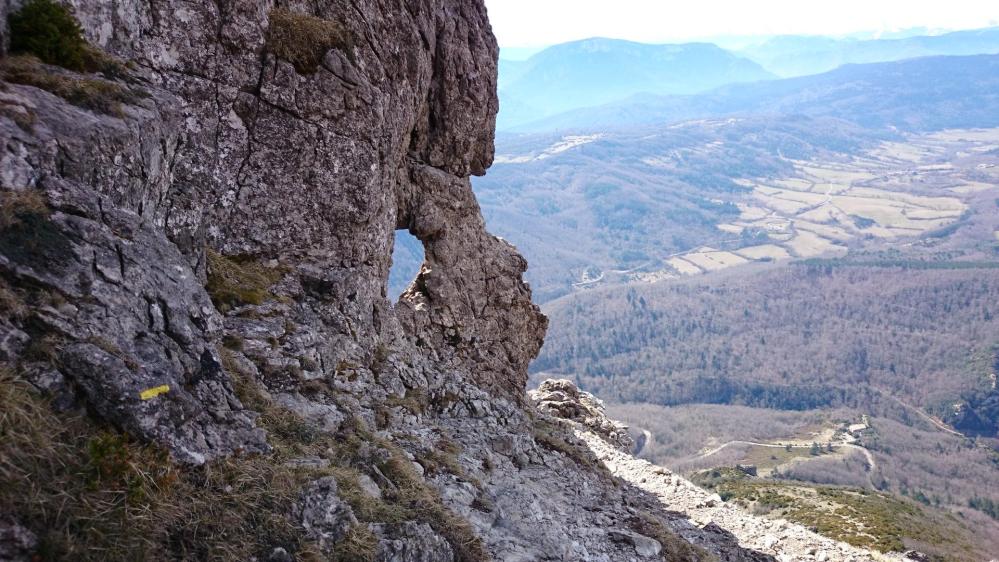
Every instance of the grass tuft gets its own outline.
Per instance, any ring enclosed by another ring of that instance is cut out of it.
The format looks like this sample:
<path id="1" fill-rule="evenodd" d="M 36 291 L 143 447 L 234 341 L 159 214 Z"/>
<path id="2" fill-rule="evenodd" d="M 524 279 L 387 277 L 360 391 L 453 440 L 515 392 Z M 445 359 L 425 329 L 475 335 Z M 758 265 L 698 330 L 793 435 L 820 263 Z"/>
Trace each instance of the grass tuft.
<path id="1" fill-rule="evenodd" d="M 85 341 L 97 347 L 103 351 L 123 361 L 128 369 L 134 372 L 138 372 L 141 368 L 137 360 L 127 353 L 114 343 L 105 338 L 97 336 L 92 336 Z"/>
<path id="2" fill-rule="evenodd" d="M 79 107 L 120 118 L 124 116 L 122 104 L 132 104 L 149 95 L 145 92 L 131 87 L 127 87 L 99 78 L 85 78 L 73 76 L 46 66 L 36 57 L 29 55 L 9 56 L 0 63 L 0 77 L 9 82 L 35 87 L 49 92 Z"/>
<path id="3" fill-rule="evenodd" d="M 259 305 L 275 297 L 268 289 L 281 279 L 282 273 L 279 269 L 267 267 L 247 257 L 224 256 L 210 249 L 207 251 L 208 269 L 208 280 L 206 288 L 213 302 L 219 310 L 224 312 L 241 305 Z"/>
<path id="4" fill-rule="evenodd" d="M 280 8 L 272 9 L 269 16 L 270 26 L 267 33 L 267 48 L 277 57 L 291 63 L 299 74 L 311 74 L 316 72 L 322 64 L 327 52 L 334 48 L 344 51 L 350 56 L 352 52 L 352 41 L 346 28 L 340 23 Z"/>
<path id="5" fill-rule="evenodd" d="M 667 562 L 704 562 L 717 560 L 714 556 L 700 548 L 684 540 L 671 530 L 660 520 L 650 513 L 643 511 L 638 511 L 634 518 L 629 522 L 635 532 L 656 540 L 663 546 L 662 557 Z"/>
<path id="6" fill-rule="evenodd" d="M 8 104 L 0 101 L 0 116 L 5 117 L 13 121 L 21 130 L 29 133 L 33 132 L 36 116 L 33 111 L 26 107 Z"/>
<path id="7" fill-rule="evenodd" d="M 598 469 L 606 473 L 606 468 L 586 446 L 578 442 L 571 434 L 568 428 L 558 422 L 542 418 L 537 418 L 534 423 L 533 430 L 533 438 L 542 446 L 552 451 L 558 452 L 570 458 L 583 467 Z"/>

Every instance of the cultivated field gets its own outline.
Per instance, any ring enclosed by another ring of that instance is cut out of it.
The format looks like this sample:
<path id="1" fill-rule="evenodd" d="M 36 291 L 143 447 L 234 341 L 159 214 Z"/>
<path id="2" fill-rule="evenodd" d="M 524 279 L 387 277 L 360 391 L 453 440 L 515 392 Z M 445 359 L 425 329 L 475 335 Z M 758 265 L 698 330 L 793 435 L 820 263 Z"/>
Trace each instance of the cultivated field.
<path id="1" fill-rule="evenodd" d="M 885 243 L 907 244 L 906 240 L 947 237 L 947 229 L 963 220 L 979 206 L 995 215 L 992 202 L 999 185 L 999 129 L 959 130 L 910 137 L 904 142 L 887 142 L 859 156 L 821 161 L 792 161 L 794 173 L 784 178 L 741 178 L 735 182 L 751 191 L 748 196 L 734 201 L 741 212 L 736 220 L 716 226 L 724 243 L 664 257 L 662 271 L 641 270 L 624 277 L 626 281 L 653 281 L 702 274 L 757 261 L 774 261 L 802 258 L 842 256 L 853 250 L 881 247 Z M 621 281 L 620 276 L 611 276 L 605 282 Z"/>

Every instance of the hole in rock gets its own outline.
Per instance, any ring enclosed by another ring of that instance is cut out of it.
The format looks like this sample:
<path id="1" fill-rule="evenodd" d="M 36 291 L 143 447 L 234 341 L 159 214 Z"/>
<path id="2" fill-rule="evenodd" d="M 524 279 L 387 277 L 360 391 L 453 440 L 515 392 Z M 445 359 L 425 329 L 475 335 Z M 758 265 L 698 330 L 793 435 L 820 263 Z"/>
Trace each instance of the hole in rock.
<path id="1" fill-rule="evenodd" d="M 390 271 L 388 279 L 388 296 L 392 301 L 396 301 L 418 274 L 425 258 L 424 244 L 406 230 L 397 230 L 395 234 L 395 240 Z"/>

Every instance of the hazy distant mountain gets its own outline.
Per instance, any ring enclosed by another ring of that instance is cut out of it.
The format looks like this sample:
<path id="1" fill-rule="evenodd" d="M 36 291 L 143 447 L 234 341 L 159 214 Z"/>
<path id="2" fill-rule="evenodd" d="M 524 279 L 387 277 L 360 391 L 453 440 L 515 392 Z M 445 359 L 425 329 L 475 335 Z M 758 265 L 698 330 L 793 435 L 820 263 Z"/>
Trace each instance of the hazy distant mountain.
<path id="1" fill-rule="evenodd" d="M 476 191 L 491 229 L 516 244 L 531 261 L 527 276 L 541 302 L 566 294 L 591 266 L 596 271 L 629 270 L 657 257 L 707 244 L 714 247 L 732 237 L 715 227 L 740 213 L 732 203 L 746 190 L 732 178 L 783 177 L 791 159 L 807 160 L 825 152 L 851 154 L 884 140 L 901 138 L 900 132 L 999 126 L 999 55 L 965 57 L 935 57 L 869 65 L 850 65 L 823 75 L 724 87 L 704 96 L 642 96 L 637 100 L 574 112 L 551 119 L 534 134 L 502 134 L 497 137 L 497 161 L 484 177 L 474 179 Z M 554 127 L 556 121 L 570 126 Z"/>
<path id="2" fill-rule="evenodd" d="M 771 72 L 784 77 L 800 76 L 825 72 L 845 64 L 887 62 L 923 56 L 993 54 L 999 53 L 999 28 L 988 28 L 976 30 L 961 31 L 932 36 L 917 36 L 861 40 L 856 38 L 840 39 L 818 36 L 780 36 L 772 38 L 761 44 L 743 49 L 739 53 L 757 62 Z"/>
<path id="3" fill-rule="evenodd" d="M 619 40 L 596 38 L 553 46 L 524 61 L 502 61 L 500 69 L 500 88 L 501 110 L 498 124 L 501 129 L 572 109 L 603 104 L 644 92 L 656 94 L 693 94 L 726 84 L 775 78 L 757 64 L 710 44 L 651 45 Z"/>
<path id="4" fill-rule="evenodd" d="M 566 131 L 583 131 L 594 132 L 660 124 L 691 119 L 717 117 L 740 113 L 793 114 L 834 117 L 872 128 L 894 127 L 902 130 L 917 131 L 954 127 L 999 125 L 999 55 L 977 55 L 961 57 L 927 57 L 894 62 L 844 66 L 825 74 L 723 87 L 703 95 L 693 96 L 662 96 L 642 95 L 603 106 L 576 110 L 517 127 L 521 132 Z"/>

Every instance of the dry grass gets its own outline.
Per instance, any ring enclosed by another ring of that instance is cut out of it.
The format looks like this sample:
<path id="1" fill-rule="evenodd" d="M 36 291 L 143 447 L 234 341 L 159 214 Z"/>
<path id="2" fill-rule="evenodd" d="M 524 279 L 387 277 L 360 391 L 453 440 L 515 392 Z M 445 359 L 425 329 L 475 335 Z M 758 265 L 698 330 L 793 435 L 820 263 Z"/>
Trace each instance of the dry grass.
<path id="1" fill-rule="evenodd" d="M 449 542 L 460 560 L 471 562 L 482 562 L 490 560 L 483 543 L 467 522 L 456 516 L 445 507 L 437 491 L 426 483 L 404 451 L 397 445 L 373 433 L 357 418 L 346 421 L 336 435 L 318 431 L 314 426 L 290 412 L 271 403 L 248 377 L 237 374 L 233 383 L 243 404 L 262 413 L 259 423 L 271 433 L 276 452 L 288 458 L 315 456 L 330 458 L 331 468 L 319 470 L 324 475 L 332 475 L 337 481 L 340 496 L 350 504 L 361 523 L 398 523 L 414 520 L 428 523 Z M 367 552 L 372 539 L 365 525 L 343 539 L 350 546 L 341 550 L 353 553 L 340 560 L 371 560 L 356 556 Z M 392 484 L 382 487 L 382 499 L 370 496 L 359 484 L 362 472 L 376 480 L 386 479 Z M 457 445 L 442 442 L 444 450 L 453 456 L 457 454 Z M 233 364 L 230 350 L 224 350 L 222 362 Z"/>
<path id="2" fill-rule="evenodd" d="M 22 224 L 27 217 L 34 216 L 47 218 L 50 213 L 47 202 L 42 193 L 36 190 L 25 190 L 23 191 L 5 191 L 0 194 L 0 230 L 6 229 Z"/>
<path id="3" fill-rule="evenodd" d="M 224 256 L 208 248 L 206 253 L 208 264 L 208 280 L 206 288 L 217 308 L 224 311 L 243 305 L 259 305 L 275 297 L 268 290 L 281 279 L 282 271 L 276 268 L 269 268 L 249 258 L 236 256 Z"/>
<path id="4" fill-rule="evenodd" d="M 81 416 L 55 414 L 40 396 L 9 369 L 0 370 L 0 501 L 8 512 L 39 535 L 38 560 L 137 560 L 153 558 L 243 560 L 268 554 L 277 545 L 301 556 L 312 550 L 294 524 L 285 515 L 305 483 L 313 478 L 308 472 L 286 468 L 278 455 L 219 461 L 197 469 L 179 469 L 170 462 L 166 453 Z"/>
<path id="5" fill-rule="evenodd" d="M 18 521 L 35 531 L 41 540 L 38 560 L 137 560 L 153 558 L 231 560 L 264 559 L 278 545 L 302 561 L 321 558 L 316 546 L 305 539 L 300 528 L 287 516 L 305 484 L 330 474 L 337 478 L 341 492 L 361 520 L 335 548 L 332 561 L 373 561 L 377 541 L 366 522 L 398 522 L 414 519 L 429 520 L 443 535 L 462 540 L 466 551 L 475 552 L 472 532 L 443 508 L 440 500 L 411 469 L 401 451 L 360 429 L 341 437 L 318 431 L 312 424 L 270 403 L 253 384 L 240 377 L 236 382 L 243 401 L 262 410 L 259 423 L 270 431 L 273 455 L 221 460 L 199 468 L 181 469 L 171 463 L 166 453 L 81 417 L 58 415 L 8 368 L 0 372 L 0 501 Z M 392 457 L 382 468 L 397 488 L 386 502 L 369 496 L 359 485 L 360 471 L 351 464 L 365 465 L 362 452 L 370 440 L 391 449 Z M 288 465 L 290 459 L 325 455 L 341 465 L 330 468 L 304 468 Z"/>
<path id="6" fill-rule="evenodd" d="M 322 64 L 327 52 L 334 48 L 342 50 L 352 57 L 352 42 L 348 30 L 340 23 L 275 7 L 269 14 L 270 26 L 267 33 L 267 47 L 276 56 L 291 63 L 300 74 L 311 74 L 316 72 Z"/>
<path id="7" fill-rule="evenodd" d="M 715 557 L 702 549 L 684 540 L 671 530 L 660 520 L 649 512 L 639 511 L 629 523 L 635 532 L 655 539 L 663 546 L 662 559 L 668 562 L 718 562 Z"/>
<path id="8" fill-rule="evenodd" d="M 72 75 L 45 65 L 35 57 L 28 55 L 6 57 L 0 64 L 0 76 L 8 82 L 35 87 L 49 92 L 64 99 L 74 105 L 119 118 L 124 115 L 122 104 L 132 104 L 149 95 L 138 88 L 128 87 L 100 78 L 85 78 Z"/>
<path id="9" fill-rule="evenodd" d="M 94 336 L 87 339 L 86 341 L 107 353 L 122 360 L 129 369 L 134 372 L 138 372 L 140 368 L 138 361 L 133 357 L 127 353 L 114 343 L 102 337 Z"/>
<path id="10" fill-rule="evenodd" d="M 384 401 L 384 405 L 391 407 L 400 407 L 414 415 L 419 415 L 424 413 L 429 406 L 429 397 L 425 391 L 421 389 L 407 389 L 404 397 L 390 397 Z"/>
<path id="11" fill-rule="evenodd" d="M 584 468 L 598 469 L 603 473 L 609 474 L 606 468 L 589 449 L 572 435 L 570 429 L 560 422 L 543 418 L 537 418 L 534 423 L 532 434 L 536 442 L 548 449 L 563 454 Z"/>
<path id="12" fill-rule="evenodd" d="M 0 277 L 0 313 L 10 319 L 20 321 L 27 317 L 29 313 L 29 309 L 25 304 L 22 297 L 18 294 L 14 288 L 10 287 L 4 279 Z"/>
<path id="13" fill-rule="evenodd" d="M 0 101 L 0 116 L 5 117 L 9 119 L 22 130 L 29 133 L 33 132 L 36 119 L 36 115 L 29 108 L 18 105 L 8 104 Z"/>

